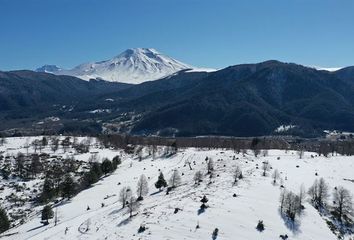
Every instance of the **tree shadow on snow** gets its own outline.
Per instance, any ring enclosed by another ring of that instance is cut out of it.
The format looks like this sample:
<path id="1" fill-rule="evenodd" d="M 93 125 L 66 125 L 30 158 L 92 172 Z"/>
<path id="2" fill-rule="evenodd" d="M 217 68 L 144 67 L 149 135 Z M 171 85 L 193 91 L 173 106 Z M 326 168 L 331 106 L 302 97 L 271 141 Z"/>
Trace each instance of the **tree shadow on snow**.
<path id="1" fill-rule="evenodd" d="M 119 209 L 116 209 L 109 213 L 109 215 L 112 215 L 117 214 L 123 210 L 123 208 Z"/>
<path id="2" fill-rule="evenodd" d="M 41 228 L 47 226 L 45 225 L 41 225 L 36 227 L 35 227 L 31 229 L 27 230 L 27 232 L 30 232 Z"/>
<path id="3" fill-rule="evenodd" d="M 198 215 L 199 215 L 205 212 L 205 209 L 201 208 L 199 209 L 198 209 L 197 213 L 198 211 Z"/>
<path id="4" fill-rule="evenodd" d="M 302 232 L 301 231 L 300 228 L 301 224 L 299 219 L 295 219 L 294 221 L 289 218 L 289 217 L 284 214 L 280 212 L 280 210 L 279 209 L 279 213 L 284 222 L 285 226 L 295 235 L 296 235 Z"/>
<path id="5" fill-rule="evenodd" d="M 131 221 L 131 218 L 128 217 L 127 219 L 121 221 L 117 226 L 120 227 L 127 224 Z"/>
<path id="6" fill-rule="evenodd" d="M 163 190 L 158 190 L 158 191 L 151 193 L 150 196 L 153 196 L 163 192 Z"/>

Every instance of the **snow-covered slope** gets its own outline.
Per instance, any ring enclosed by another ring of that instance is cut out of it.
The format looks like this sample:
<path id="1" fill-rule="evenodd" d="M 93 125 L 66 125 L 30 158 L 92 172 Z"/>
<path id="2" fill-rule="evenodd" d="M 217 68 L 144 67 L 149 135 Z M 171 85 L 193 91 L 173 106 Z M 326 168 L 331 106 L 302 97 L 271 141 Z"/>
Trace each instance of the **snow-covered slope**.
<path id="1" fill-rule="evenodd" d="M 43 71 L 55 74 L 75 76 L 85 80 L 100 78 L 104 80 L 136 84 L 146 81 L 155 80 L 172 74 L 181 70 L 194 68 L 193 67 L 160 53 L 154 49 L 150 48 L 135 48 L 133 49 L 129 49 L 109 60 L 98 62 L 93 62 L 81 64 L 70 70 L 65 70 L 46 65 L 36 70 L 39 71 Z"/>
<path id="2" fill-rule="evenodd" d="M 55 227 L 52 219 L 49 225 L 43 227 L 40 221 L 41 206 L 37 208 L 38 214 L 32 216 L 24 224 L 5 233 L 9 235 L 3 239 L 147 239 L 155 240 L 212 239 L 211 235 L 215 227 L 219 229 L 217 240 L 234 239 L 280 239 L 279 236 L 287 234 L 290 239 L 312 240 L 337 239 L 328 227 L 325 220 L 310 203 L 306 202 L 304 210 L 293 226 L 283 219 L 279 213 L 279 197 L 281 190 L 279 184 L 273 185 L 270 174 L 266 177 L 261 176 L 262 170 L 258 168 L 265 160 L 269 161 L 273 168 L 279 170 L 285 188 L 297 192 L 302 183 L 308 189 L 314 180 L 321 177 L 325 178 L 331 188 L 341 185 L 354 192 L 354 183 L 345 179 L 352 179 L 353 157 L 342 156 L 324 157 L 312 157 L 313 153 L 305 153 L 304 159 L 299 159 L 295 151 L 270 150 L 268 156 L 254 157 L 250 151 L 244 155 L 228 150 L 187 149 L 179 150 L 177 154 L 169 157 L 163 155 L 164 150 L 159 147 L 156 160 L 151 158 L 146 147 L 143 152 L 143 161 L 138 161 L 137 155 L 129 155 L 121 151 L 97 148 L 90 151 L 96 152 L 100 158 L 105 157 L 111 158 L 117 154 L 121 155 L 123 162 L 113 174 L 102 179 L 92 187 L 80 193 L 72 199 L 57 205 L 59 223 Z M 118 196 L 120 190 L 125 186 L 131 186 L 135 194 L 138 178 L 142 173 L 148 178 L 149 192 L 131 219 L 126 209 L 122 209 Z M 154 185 L 160 172 L 164 174 L 167 181 L 176 168 L 182 176 L 182 183 L 167 195 L 165 191 L 158 191 Z M 206 157 L 214 159 L 214 173 L 211 181 L 206 173 Z M 237 165 L 242 168 L 244 179 L 233 185 L 233 171 Z M 194 185 L 193 175 L 199 170 L 206 176 L 200 185 Z M 204 213 L 198 211 L 201 204 L 200 199 L 205 195 L 209 199 L 208 206 Z M 265 229 L 262 233 L 255 229 L 258 220 L 264 220 Z M 79 160 L 87 160 L 90 154 L 76 156 Z M 138 234 L 138 227 L 143 224 L 148 229 Z M 24 140 L 16 140 L 17 144 L 22 145 Z M 191 162 L 192 171 L 186 163 Z M 176 207 L 181 210 L 174 214 Z"/>

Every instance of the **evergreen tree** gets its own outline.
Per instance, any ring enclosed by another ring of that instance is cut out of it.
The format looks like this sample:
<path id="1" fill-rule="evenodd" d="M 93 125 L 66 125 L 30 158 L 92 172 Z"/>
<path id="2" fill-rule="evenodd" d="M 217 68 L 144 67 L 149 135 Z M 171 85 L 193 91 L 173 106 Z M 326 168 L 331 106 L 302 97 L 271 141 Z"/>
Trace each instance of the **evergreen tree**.
<path id="1" fill-rule="evenodd" d="M 41 219 L 42 221 L 45 225 L 49 224 L 48 220 L 52 218 L 53 218 L 54 214 L 52 209 L 51 206 L 47 205 L 43 208 L 42 213 Z"/>
<path id="2" fill-rule="evenodd" d="M 31 167 L 30 165 L 31 171 L 33 176 L 36 177 L 36 176 L 40 171 L 41 165 L 40 158 L 38 154 L 33 154 L 31 160 Z"/>
<path id="3" fill-rule="evenodd" d="M 103 174 L 101 167 L 101 164 L 97 162 L 93 162 L 91 167 L 91 171 L 93 171 L 98 177 L 99 179 Z"/>
<path id="4" fill-rule="evenodd" d="M 63 182 L 61 188 L 62 186 L 62 195 L 65 199 L 65 197 L 70 198 L 75 194 L 75 183 L 73 179 L 70 174 L 66 174 Z"/>
<path id="5" fill-rule="evenodd" d="M 49 201 L 50 200 L 54 197 L 55 193 L 53 185 L 53 182 L 47 176 L 44 181 L 42 192 L 40 197 L 40 201 L 44 203 Z"/>
<path id="6" fill-rule="evenodd" d="M 43 137 L 41 142 L 43 147 L 47 146 L 48 145 L 48 141 L 46 137 L 45 136 Z"/>
<path id="7" fill-rule="evenodd" d="M 204 195 L 202 199 L 201 200 L 202 203 L 206 204 L 208 202 L 208 198 Z"/>
<path id="8" fill-rule="evenodd" d="M 4 209 L 0 208 L 0 233 L 1 233 L 9 229 L 10 225 L 10 223 L 7 215 Z"/>
<path id="9" fill-rule="evenodd" d="M 162 188 L 167 186 L 167 183 L 165 179 L 164 180 L 164 176 L 162 172 L 160 172 L 160 174 L 156 183 L 155 182 L 155 187 L 159 189 L 160 191 L 161 189 Z"/>
<path id="10" fill-rule="evenodd" d="M 86 188 L 90 187 L 93 184 L 97 182 L 99 178 L 95 172 L 91 171 L 87 172 L 83 175 L 81 182 L 81 187 L 85 189 Z"/>
<path id="11" fill-rule="evenodd" d="M 108 159 L 107 158 L 102 162 L 101 166 L 102 172 L 106 175 L 114 170 L 112 162 Z"/>
<path id="12" fill-rule="evenodd" d="M 114 170 L 117 169 L 118 165 L 122 164 L 121 163 L 121 160 L 119 156 L 118 155 L 116 156 L 112 159 L 112 166 Z"/>

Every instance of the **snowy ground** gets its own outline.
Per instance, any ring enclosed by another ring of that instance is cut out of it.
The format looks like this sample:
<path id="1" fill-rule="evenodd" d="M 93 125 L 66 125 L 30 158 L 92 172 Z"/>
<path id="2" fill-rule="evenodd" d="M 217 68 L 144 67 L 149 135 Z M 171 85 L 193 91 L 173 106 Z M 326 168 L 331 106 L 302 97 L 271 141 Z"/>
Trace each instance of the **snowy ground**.
<path id="1" fill-rule="evenodd" d="M 273 169 L 278 169 L 283 179 L 286 188 L 298 193 L 301 183 L 308 189 L 315 179 L 322 177 L 329 183 L 331 192 L 335 186 L 342 185 L 354 193 L 354 183 L 345 179 L 353 179 L 354 157 L 332 156 L 328 158 L 322 157 L 310 157 L 316 153 L 305 153 L 304 159 L 299 159 L 298 155 L 292 151 L 270 150 L 268 156 L 255 158 L 250 151 L 244 156 L 229 150 L 211 150 L 191 149 L 179 150 L 177 154 L 169 158 L 159 157 L 154 160 L 146 155 L 140 163 L 135 156 L 125 154 L 120 151 L 105 149 L 99 149 L 99 155 L 111 158 L 118 154 L 122 155 L 123 162 L 113 174 L 102 179 L 91 188 L 80 193 L 69 201 L 59 205 L 57 209 L 59 222 L 55 227 L 52 220 L 49 225 L 43 227 L 40 221 L 40 208 L 36 209 L 37 213 L 28 219 L 25 224 L 9 230 L 6 234 L 13 234 L 2 239 L 149 239 L 154 240 L 171 239 L 211 239 L 211 235 L 215 227 L 219 229 L 218 239 L 279 239 L 279 235 L 286 234 L 292 239 L 326 240 L 337 239 L 328 227 L 325 221 L 309 203 L 305 203 L 305 209 L 294 226 L 289 226 L 282 218 L 279 213 L 279 203 L 280 187 L 272 185 L 271 170 L 268 177 L 261 176 L 262 170 L 257 168 L 264 160 L 269 160 Z M 139 209 L 131 220 L 125 209 L 122 209 L 118 197 L 120 189 L 125 186 L 132 186 L 134 193 L 138 178 L 142 174 L 146 175 L 149 182 L 149 195 L 145 197 Z M 182 184 L 166 196 L 166 191 L 159 192 L 154 186 L 160 169 L 168 180 L 174 169 L 178 169 L 182 175 Z M 207 176 L 199 186 L 194 185 L 193 177 L 196 171 L 200 170 L 206 173 L 205 157 L 213 158 L 215 171 L 211 185 Z M 242 168 L 244 177 L 237 185 L 233 185 L 233 179 L 232 172 L 237 164 Z M 200 200 L 204 194 L 208 197 L 210 207 L 203 213 L 199 214 L 198 209 L 201 204 Z M 265 229 L 262 233 L 256 230 L 257 220 L 264 220 Z M 149 229 L 142 233 L 137 232 L 142 223 Z M 191 161 L 193 170 L 186 166 L 185 161 Z M 175 207 L 182 210 L 174 214 Z M 235 192 L 238 197 L 232 197 Z M 84 158 L 89 156 L 77 156 Z M 101 203 L 106 204 L 102 208 Z M 196 229 L 198 223 L 200 228 Z"/>

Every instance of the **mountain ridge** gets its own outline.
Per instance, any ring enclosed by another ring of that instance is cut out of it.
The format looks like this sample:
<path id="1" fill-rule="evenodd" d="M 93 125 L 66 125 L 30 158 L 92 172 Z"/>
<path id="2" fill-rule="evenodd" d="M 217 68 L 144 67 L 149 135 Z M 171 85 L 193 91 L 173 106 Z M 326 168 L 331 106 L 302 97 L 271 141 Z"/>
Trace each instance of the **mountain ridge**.
<path id="1" fill-rule="evenodd" d="M 115 83 L 103 81 L 94 81 L 84 88 L 92 89 L 91 96 L 88 91 L 78 97 L 70 90 L 70 95 L 65 91 L 60 94 L 66 99 L 80 99 L 80 96 L 86 96 L 75 104 L 75 108 L 70 112 L 65 112 L 65 119 L 70 122 L 74 119 L 81 121 L 90 121 L 103 126 L 110 126 L 110 131 L 145 135 L 184 136 L 213 135 L 252 136 L 279 134 L 274 132 L 280 126 L 294 126 L 286 134 L 313 137 L 323 134 L 323 130 L 329 130 L 354 131 L 354 83 L 351 68 L 346 68 L 333 72 L 325 71 L 292 63 L 287 63 L 272 60 L 254 64 L 241 64 L 232 66 L 213 72 L 194 72 L 186 69 L 158 80 L 145 82 L 140 84 L 119 86 L 115 87 Z M 29 88 L 25 80 L 36 78 L 47 78 L 46 84 L 52 84 L 55 90 L 61 88 L 60 79 L 67 79 L 69 76 L 59 76 L 46 73 L 27 72 L 30 76 L 23 74 L 18 81 L 16 75 L 0 72 L 0 99 L 6 102 L 16 98 L 18 103 L 29 97 L 36 97 L 36 91 L 18 91 L 23 88 Z M 56 92 L 45 87 L 43 91 L 44 96 L 55 94 L 58 104 L 68 105 Z M 6 108 L 17 114 L 7 115 L 8 120 L 14 118 L 21 112 L 16 105 Z M 52 109 L 51 115 L 64 114 L 52 108 L 45 102 L 48 109 Z M 8 87 L 9 82 L 18 84 L 17 88 Z M 86 81 L 73 77 L 69 77 L 80 83 Z M 1 89 L 7 89 L 8 94 L 4 94 Z M 54 84 L 49 81 L 55 79 Z M 35 104 L 32 108 L 38 108 Z"/>

